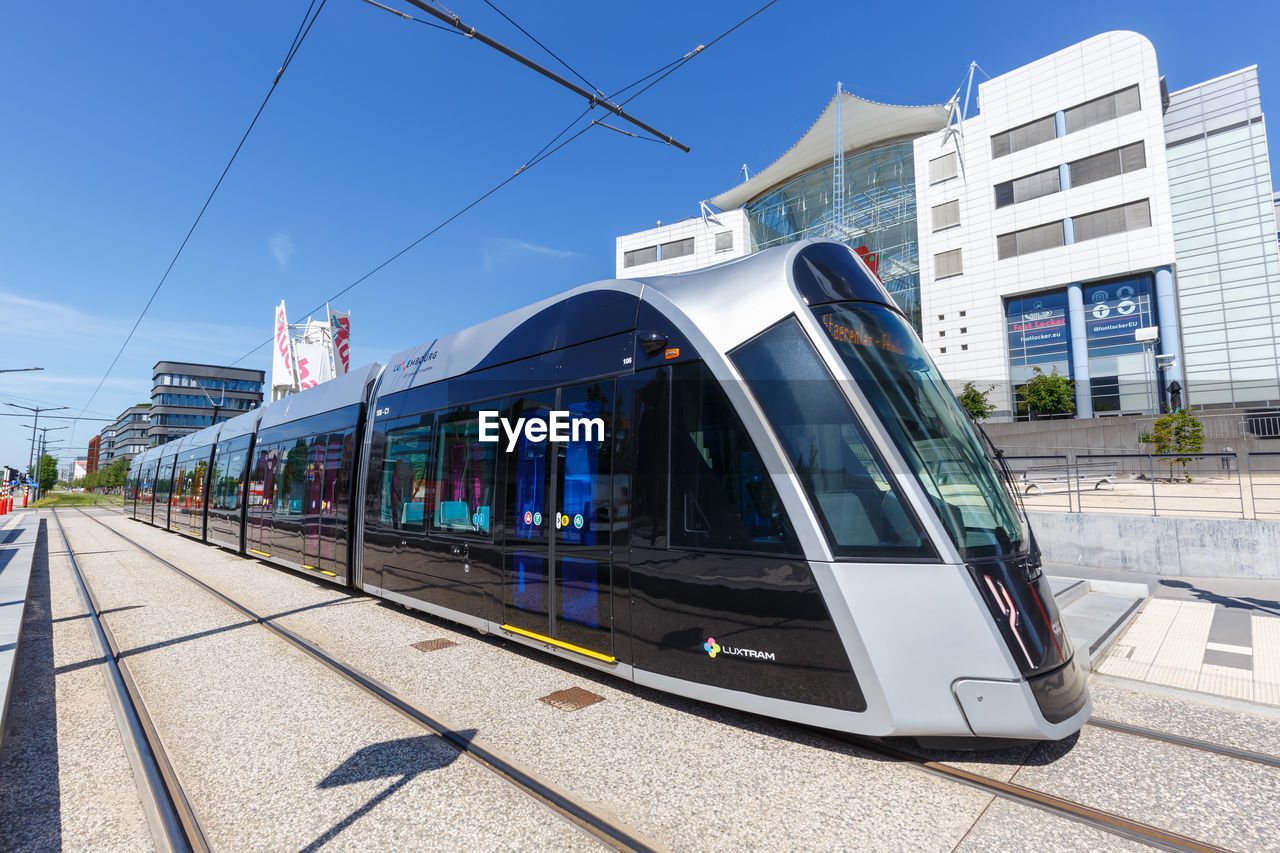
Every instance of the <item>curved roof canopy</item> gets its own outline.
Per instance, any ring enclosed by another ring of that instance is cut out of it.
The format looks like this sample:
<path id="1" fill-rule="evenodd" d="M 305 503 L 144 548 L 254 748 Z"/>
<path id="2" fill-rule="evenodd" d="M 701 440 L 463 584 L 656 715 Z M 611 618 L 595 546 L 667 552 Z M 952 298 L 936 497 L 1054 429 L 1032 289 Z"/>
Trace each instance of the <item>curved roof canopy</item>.
<path id="1" fill-rule="evenodd" d="M 846 152 L 855 151 L 895 139 L 917 136 L 939 130 L 946 126 L 949 114 L 946 105 L 898 106 L 873 102 L 845 92 L 832 99 L 808 131 L 785 153 L 765 169 L 741 184 L 710 199 L 721 211 L 739 207 L 792 178 L 833 160 L 836 124 L 835 116 L 836 97 L 842 97 L 843 139 Z"/>

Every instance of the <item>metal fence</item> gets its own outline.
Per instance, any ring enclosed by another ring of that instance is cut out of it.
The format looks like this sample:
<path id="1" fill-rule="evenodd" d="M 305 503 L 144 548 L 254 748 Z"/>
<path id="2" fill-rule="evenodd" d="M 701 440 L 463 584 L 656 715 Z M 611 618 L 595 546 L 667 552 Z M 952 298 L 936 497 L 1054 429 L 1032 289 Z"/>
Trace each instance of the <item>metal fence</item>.
<path id="1" fill-rule="evenodd" d="M 1244 454 L 1226 453 L 1145 454 L 1129 453 L 1088 453 L 1053 455 L 1004 456 L 1027 510 L 1078 512 L 1103 512 L 1168 516 L 1218 517 L 1280 520 L 1280 452 L 1257 452 Z"/>

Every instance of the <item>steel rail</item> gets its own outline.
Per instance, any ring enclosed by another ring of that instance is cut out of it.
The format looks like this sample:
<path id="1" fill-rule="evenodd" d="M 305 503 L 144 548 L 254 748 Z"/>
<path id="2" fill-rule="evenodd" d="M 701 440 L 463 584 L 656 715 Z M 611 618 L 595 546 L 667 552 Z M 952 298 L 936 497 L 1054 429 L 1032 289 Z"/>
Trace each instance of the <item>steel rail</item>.
<path id="1" fill-rule="evenodd" d="M 143 804 L 156 846 L 163 851 L 193 851 L 200 853 L 211 849 L 199 819 L 181 784 L 164 748 L 155 726 L 148 714 L 137 686 L 123 661 L 113 634 L 102 619 L 98 601 L 77 562 L 56 508 L 52 514 L 83 603 L 88 613 L 98 651 L 107 672 L 106 680 L 113 707 L 131 763 L 135 764 L 139 785 L 146 793 Z"/>
<path id="2" fill-rule="evenodd" d="M 570 823 L 613 849 L 623 851 L 655 851 L 661 848 L 624 825 L 592 810 L 564 792 L 509 759 L 502 758 L 429 714 L 396 690 L 326 652 L 320 646 L 277 623 L 270 617 L 264 617 L 142 545 L 89 513 L 79 510 L 84 515 L 158 562 L 180 575 L 239 613 L 266 628 L 336 673 L 416 723 L 436 734 L 482 766 L 511 783 Z"/>
<path id="3" fill-rule="evenodd" d="M 1228 849 L 1168 830 L 1011 782 L 1005 782 L 925 758 L 866 737 L 826 731 L 826 735 L 840 742 L 850 744 L 882 757 L 908 764 L 928 773 L 995 794 L 1008 800 L 1043 809 L 1115 835 L 1161 849 L 1183 853 L 1230 853 Z"/>
<path id="4" fill-rule="evenodd" d="M 1086 722 L 1087 725 L 1190 748 L 1224 756 L 1280 768 L 1280 757 L 1268 754 L 1225 745 L 1139 726 L 1101 718 L 1093 717 Z"/>

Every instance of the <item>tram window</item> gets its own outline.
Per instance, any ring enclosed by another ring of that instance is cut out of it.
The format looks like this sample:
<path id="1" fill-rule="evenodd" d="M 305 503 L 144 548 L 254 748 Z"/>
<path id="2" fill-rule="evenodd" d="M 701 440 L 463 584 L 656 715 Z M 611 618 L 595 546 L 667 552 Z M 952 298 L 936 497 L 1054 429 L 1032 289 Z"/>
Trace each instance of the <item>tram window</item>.
<path id="1" fill-rule="evenodd" d="M 674 546 L 749 551 L 796 553 L 800 550 L 772 481 L 734 409 L 708 368 L 701 361 L 674 366 L 673 373 L 670 479 L 671 541 Z"/>
<path id="2" fill-rule="evenodd" d="M 274 515 L 280 516 L 299 515 L 303 514 L 303 505 L 309 465 L 308 438 L 298 438 L 290 445 L 287 441 L 281 450 L 282 461 L 279 465 L 279 480 L 275 495 Z"/>
<path id="3" fill-rule="evenodd" d="M 489 538 L 491 528 L 497 443 L 479 441 L 479 410 L 501 409 L 496 403 L 483 403 L 442 415 L 439 420 L 435 472 L 435 492 L 436 504 L 432 517 L 432 529 L 439 532 L 461 534 L 474 533 Z"/>
<path id="4" fill-rule="evenodd" d="M 933 555 L 925 537 L 892 482 L 851 407 L 795 319 L 790 317 L 737 349 L 731 356 L 772 425 L 821 521 L 836 555 L 848 557 L 920 557 Z"/>
<path id="5" fill-rule="evenodd" d="M 387 435 L 381 486 L 380 520 L 382 524 L 398 529 L 425 530 L 425 520 L 435 511 L 434 484 L 431 480 L 434 421 L 429 415 L 424 418 L 414 418 L 411 424 L 389 430 Z"/>

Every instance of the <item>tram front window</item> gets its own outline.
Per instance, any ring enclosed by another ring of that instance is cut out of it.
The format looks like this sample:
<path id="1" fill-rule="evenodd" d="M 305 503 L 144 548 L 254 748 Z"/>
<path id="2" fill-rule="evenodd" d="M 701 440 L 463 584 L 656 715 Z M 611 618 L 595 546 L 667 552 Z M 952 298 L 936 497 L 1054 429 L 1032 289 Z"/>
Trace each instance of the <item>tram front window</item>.
<path id="1" fill-rule="evenodd" d="M 873 409 L 878 414 L 927 493 L 964 559 L 1014 553 L 1021 550 L 1024 537 L 1021 521 L 988 458 L 967 416 L 908 326 L 906 319 L 887 307 L 868 303 L 818 305 L 811 309 Z"/>

